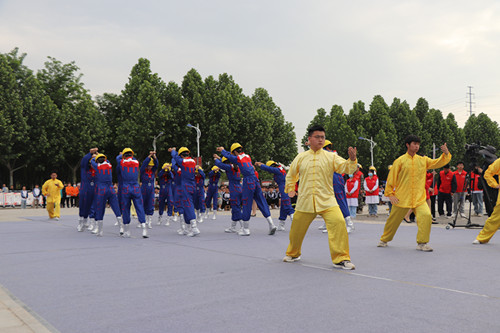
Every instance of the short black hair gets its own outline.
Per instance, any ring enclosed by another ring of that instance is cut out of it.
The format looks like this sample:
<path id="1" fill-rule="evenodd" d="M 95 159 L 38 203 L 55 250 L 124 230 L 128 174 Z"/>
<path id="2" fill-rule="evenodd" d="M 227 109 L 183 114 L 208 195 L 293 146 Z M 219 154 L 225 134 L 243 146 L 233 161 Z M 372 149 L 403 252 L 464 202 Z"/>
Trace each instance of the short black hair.
<path id="1" fill-rule="evenodd" d="M 323 126 L 319 125 L 314 125 L 310 127 L 309 126 L 308 132 L 308 136 L 310 136 L 316 131 L 326 132 L 325 131 L 325 130 Z"/>
<path id="2" fill-rule="evenodd" d="M 408 144 L 411 144 L 411 142 L 421 143 L 421 138 L 415 135 L 411 134 L 405 138 L 405 147 L 407 143 Z"/>
<path id="3" fill-rule="evenodd" d="M 458 166 L 460 164 L 465 165 L 463 161 L 459 161 L 455 164 Z"/>
<path id="4" fill-rule="evenodd" d="M 448 165 L 447 163 L 444 167 L 443 165 L 443 169 L 449 169 L 450 167 L 449 163 Z"/>

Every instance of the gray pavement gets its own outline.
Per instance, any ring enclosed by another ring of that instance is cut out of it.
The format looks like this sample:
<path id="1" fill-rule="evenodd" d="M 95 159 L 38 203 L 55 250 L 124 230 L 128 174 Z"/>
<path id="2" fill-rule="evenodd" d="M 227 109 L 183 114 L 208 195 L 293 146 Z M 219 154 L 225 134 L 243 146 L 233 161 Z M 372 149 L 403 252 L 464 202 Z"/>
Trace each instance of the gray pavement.
<path id="1" fill-rule="evenodd" d="M 193 238 L 178 236 L 175 232 L 178 226 L 154 226 L 149 239 L 140 238 L 140 229 L 132 228 L 133 239 L 118 238 L 111 212 L 106 212 L 104 237 L 98 238 L 88 233 L 76 233 L 77 209 L 63 209 L 61 221 L 49 221 L 43 210 L 0 209 L 0 286 L 0 332 L 305 332 L 330 332 L 340 330 L 346 332 L 453 332 L 500 331 L 500 318 L 496 315 L 500 304 L 500 285 L 497 281 L 500 270 L 496 264 L 500 248 L 500 240 L 494 237 L 488 245 L 471 245 L 479 229 L 457 228 L 448 231 L 443 227 L 449 220 L 439 220 L 441 224 L 433 226 L 430 245 L 435 249 L 434 253 L 423 253 L 415 250 L 416 225 L 403 223 L 388 248 L 376 248 L 387 215 L 374 218 L 359 215 L 355 232 L 350 235 L 351 257 L 357 268 L 354 272 L 332 269 L 326 235 L 316 229 L 323 221 L 314 221 L 304 241 L 301 262 L 285 263 L 281 261 L 288 243 L 288 232 L 279 232 L 274 236 L 267 236 L 267 223 L 262 217 L 252 218 L 250 227 L 253 235 L 244 238 L 222 232 L 229 223 L 229 213 L 219 214 L 217 220 L 208 220 L 200 225 L 201 235 Z M 474 223 L 485 223 L 483 218 L 473 218 Z"/>

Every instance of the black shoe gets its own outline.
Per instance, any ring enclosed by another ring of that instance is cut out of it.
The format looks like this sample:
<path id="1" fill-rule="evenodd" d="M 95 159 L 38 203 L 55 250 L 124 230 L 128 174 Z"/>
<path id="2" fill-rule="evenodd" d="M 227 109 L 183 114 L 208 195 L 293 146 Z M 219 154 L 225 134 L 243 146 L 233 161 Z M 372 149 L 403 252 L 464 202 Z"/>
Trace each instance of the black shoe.
<path id="1" fill-rule="evenodd" d="M 406 218 L 404 218 L 403 221 L 407 223 L 412 223 L 410 221 L 406 220 Z"/>

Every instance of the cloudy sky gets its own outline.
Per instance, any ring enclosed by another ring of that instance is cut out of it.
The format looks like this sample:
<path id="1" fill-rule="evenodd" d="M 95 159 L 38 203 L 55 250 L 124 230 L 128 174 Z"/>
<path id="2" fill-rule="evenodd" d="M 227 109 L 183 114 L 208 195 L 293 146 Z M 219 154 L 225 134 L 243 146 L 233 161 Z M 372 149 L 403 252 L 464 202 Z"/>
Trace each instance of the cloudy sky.
<path id="1" fill-rule="evenodd" d="M 34 70 L 41 69 L 48 55 L 66 63 L 74 60 L 84 74 L 83 81 L 93 96 L 108 92 L 120 93 L 127 81 L 131 69 L 140 57 L 150 59 L 153 70 L 164 80 L 180 83 L 189 69 L 195 68 L 203 77 L 229 73 L 248 96 L 258 87 L 265 87 L 282 110 L 287 120 L 292 121 L 300 138 L 318 108 L 330 109 L 333 104 L 341 105 L 347 113 L 355 101 L 363 100 L 368 106 L 374 95 L 381 94 L 389 105 L 394 97 L 407 101 L 412 108 L 420 96 L 426 98 L 430 106 L 454 114 L 461 127 L 467 119 L 468 85 L 473 87 L 475 114 L 483 112 L 500 123 L 500 2 L 494 0 L 454 1 L 401 1 L 379 0 L 342 1 L 332 0 L 236 1 L 232 0 L 130 1 L 8 0 L 0 0 L 0 52 L 5 53 L 16 47 L 28 55 L 24 63 Z"/>

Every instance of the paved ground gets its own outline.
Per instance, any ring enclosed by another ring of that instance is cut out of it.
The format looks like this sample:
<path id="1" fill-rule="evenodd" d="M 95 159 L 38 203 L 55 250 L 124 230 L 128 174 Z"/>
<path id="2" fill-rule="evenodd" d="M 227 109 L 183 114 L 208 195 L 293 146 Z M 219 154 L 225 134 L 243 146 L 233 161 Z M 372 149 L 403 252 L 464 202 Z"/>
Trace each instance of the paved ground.
<path id="1" fill-rule="evenodd" d="M 281 232 L 274 236 L 267 236 L 267 224 L 261 216 L 251 220 L 251 237 L 241 237 L 221 232 L 229 223 L 229 216 L 225 214 L 201 224 L 201 236 L 190 238 L 175 235 L 176 226 L 154 226 L 149 239 L 140 239 L 140 230 L 133 228 L 133 239 L 119 238 L 109 213 L 106 218 L 104 237 L 98 238 L 88 233 L 76 233 L 77 210 L 63 208 L 60 222 L 48 221 L 45 211 L 0 209 L 0 332 L 292 332 L 330 332 L 341 329 L 346 332 L 453 332 L 500 331 L 500 319 L 497 314 L 500 303 L 500 292 L 498 260 L 500 241 L 495 237 L 489 245 L 471 245 L 479 230 L 459 228 L 445 230 L 444 225 L 450 220 L 440 220 L 441 224 L 433 227 L 430 244 L 436 249 L 432 254 L 415 251 L 416 224 L 403 224 L 388 248 L 376 248 L 386 216 L 377 218 L 358 217 L 355 231 L 350 237 L 351 256 L 358 269 L 350 272 L 332 269 L 326 236 L 317 230 L 321 220 L 314 221 L 303 244 L 302 261 L 295 263 L 281 263 L 288 241 L 288 232 Z M 474 218 L 473 222 L 484 223 L 485 218 Z"/>

